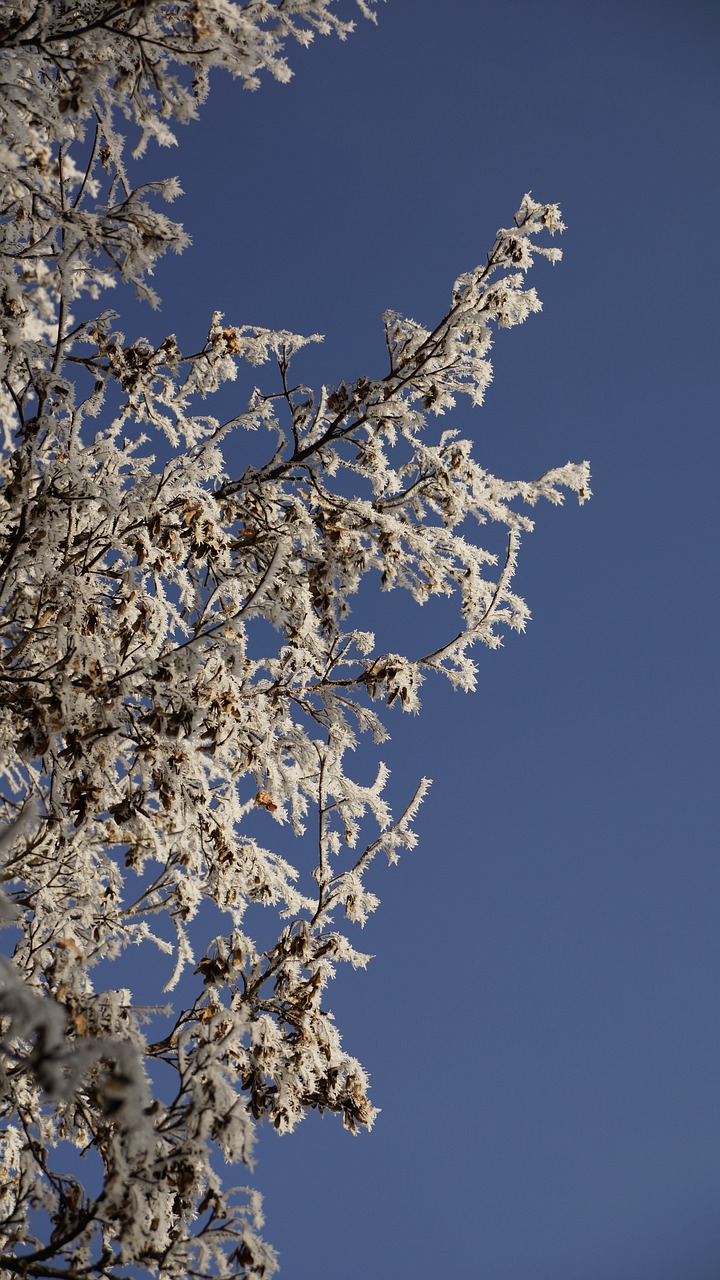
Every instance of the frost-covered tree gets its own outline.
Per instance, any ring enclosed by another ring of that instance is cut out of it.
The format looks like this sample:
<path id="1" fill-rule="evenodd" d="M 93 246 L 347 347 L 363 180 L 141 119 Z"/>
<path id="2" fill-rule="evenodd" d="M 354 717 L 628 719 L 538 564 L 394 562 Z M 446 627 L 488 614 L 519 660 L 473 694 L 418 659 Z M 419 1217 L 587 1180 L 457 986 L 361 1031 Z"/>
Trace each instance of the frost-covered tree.
<path id="1" fill-rule="evenodd" d="M 179 192 L 174 180 L 133 186 L 122 127 L 138 137 L 135 154 L 198 111 L 212 67 L 225 67 L 253 88 L 262 71 L 287 80 L 286 42 L 351 29 L 329 0 L 8 0 L 0 12 L 0 381 L 0 850 L 8 957 L 0 961 L 0 1273 L 27 1277 L 117 1277 L 132 1272 L 165 1277 L 270 1277 L 278 1264 L 262 1238 L 260 1200 L 249 1188 L 228 1188 L 217 1173 L 220 1160 L 249 1164 L 259 1121 L 290 1131 L 310 1108 L 337 1112 L 352 1132 L 374 1121 L 364 1068 L 345 1049 L 323 993 L 338 964 L 365 965 L 349 934 L 378 904 L 366 881 L 372 862 L 414 844 L 412 824 L 426 781 L 394 818 L 384 798 L 385 764 L 371 786 L 354 781 L 347 759 L 361 736 L 384 742 L 383 703 L 414 712 L 428 673 L 469 691 L 474 683 L 473 646 L 498 646 L 504 628 L 523 629 L 528 612 L 511 583 L 528 503 L 588 492 L 587 467 L 568 464 L 531 483 L 499 481 L 474 460 L 470 441 L 433 424 L 463 393 L 478 406 L 489 381 L 492 326 L 511 327 L 541 307 L 524 278 L 536 255 L 560 257 L 544 240 L 563 228 L 557 207 L 524 197 L 510 229 L 500 231 L 483 265 L 456 280 L 446 315 L 430 330 L 393 312 L 385 314 L 386 370 L 314 392 L 293 383 L 290 360 L 311 338 L 229 324 L 217 313 L 196 352 L 183 353 L 176 340 L 127 342 L 97 299 L 119 276 L 155 303 L 147 278 L 160 254 L 186 245 L 185 233 L 157 206 Z M 449 596 L 447 639 L 430 653 L 382 653 L 370 632 L 352 627 L 348 602 L 367 579 L 414 597 Z M 137 942 L 174 954 L 166 990 L 184 995 L 164 1009 L 138 1008 L 122 979 L 126 949 Z M 257 368 L 258 388 L 228 421 L 211 415 L 209 401 L 244 361 Z M 251 429 L 270 441 L 263 463 L 233 473 L 227 444 Z M 504 530 L 500 557 L 477 545 L 472 529 L 488 521 Z M 193 921 L 203 903 L 213 903 L 219 936 L 199 943 Z M 294 834 L 294 864 L 272 850 L 277 823 Z M 248 904 L 264 904 L 262 942 L 250 936 Z"/>

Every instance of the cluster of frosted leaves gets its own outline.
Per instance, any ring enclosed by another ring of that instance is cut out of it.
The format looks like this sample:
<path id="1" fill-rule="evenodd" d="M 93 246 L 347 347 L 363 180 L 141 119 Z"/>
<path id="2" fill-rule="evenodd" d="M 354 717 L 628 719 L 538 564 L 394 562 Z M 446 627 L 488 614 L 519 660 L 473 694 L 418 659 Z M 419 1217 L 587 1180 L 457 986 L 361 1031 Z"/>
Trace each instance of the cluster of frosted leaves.
<path id="1" fill-rule="evenodd" d="M 444 670 L 457 686 L 472 688 L 474 643 L 498 644 L 503 627 L 523 628 L 527 609 L 510 587 L 519 535 L 532 524 L 517 502 L 561 501 L 563 487 L 587 495 L 587 468 L 570 464 L 528 484 L 501 482 L 482 469 L 457 431 L 432 432 L 426 419 L 464 389 L 477 401 L 487 381 L 491 323 L 513 323 L 539 306 L 507 261 L 541 251 L 535 237 L 558 226 L 557 209 L 524 199 L 512 230 L 500 232 L 486 265 L 457 284 L 449 313 L 432 332 L 395 316 L 385 318 L 391 369 L 383 376 L 312 393 L 290 385 L 289 358 L 305 341 L 293 335 L 232 327 L 216 316 L 201 351 L 183 359 L 174 340 L 127 345 L 105 320 L 83 329 L 65 349 L 79 370 L 74 383 L 56 374 L 51 408 L 22 422 L 15 446 L 3 459 L 0 494 L 3 800 L 9 844 L 4 870 L 21 934 L 13 963 L 28 992 L 65 1018 L 61 1037 L 54 1022 L 5 1072 L 9 1113 L 18 1118 L 5 1137 L 6 1203 L 55 1200 L 59 1253 L 87 1266 L 100 1222 L 106 1263 L 134 1260 L 169 1275 L 202 1273 L 213 1250 L 219 1266 L 273 1266 L 258 1244 L 252 1202 L 244 1214 L 230 1206 L 209 1161 L 213 1143 L 231 1160 L 249 1160 L 254 1123 L 266 1115 L 279 1130 L 291 1129 L 309 1107 L 338 1112 L 353 1131 L 374 1119 L 363 1069 L 344 1049 L 322 993 L 338 962 L 366 963 L 343 931 L 342 920 L 363 922 L 377 903 L 364 874 L 380 852 L 392 861 L 414 841 L 411 823 L 425 783 L 394 822 L 383 799 L 384 766 L 371 786 L 354 781 L 345 763 L 364 730 L 380 741 L 386 736 L 374 702 L 415 710 L 426 671 Z M 162 918 L 175 926 L 175 975 L 191 964 L 199 979 L 193 1003 L 172 1015 L 170 1031 L 150 1043 L 128 992 L 94 988 L 93 967 L 152 937 Z M 459 631 L 432 654 L 379 653 L 372 635 L 348 627 L 349 601 L 369 574 L 423 602 L 437 593 L 458 598 Z M 48 1175 L 35 1145 L 63 1139 L 98 1151 L 105 1167 L 97 1199 Z M 236 372 L 238 361 L 275 365 L 277 374 L 230 423 L 192 410 Z M 227 472 L 222 445 L 239 431 L 262 428 L 272 432 L 268 461 L 235 478 Z M 175 1092 L 149 1101 L 150 1078 L 132 1084 L 117 1043 L 134 1045 L 147 1066 L 157 1059 L 177 1073 Z M 296 867 L 258 840 L 251 815 L 289 826 L 298 838 Z M 190 923 L 207 900 L 219 907 L 228 926 L 201 954 L 193 954 Z M 246 912 L 253 902 L 273 908 L 281 918 L 278 940 L 261 951 L 245 928 Z M 504 526 L 508 550 L 501 562 L 475 542 L 467 520 Z M 10 1027 L 18 1043 L 44 1024 L 39 1004 Z M 147 452 L 147 431 L 165 437 L 173 449 L 162 467 Z M 258 656 L 252 637 L 257 619 L 270 623 L 277 641 Z M 121 402 L 106 426 L 97 427 L 103 397 L 113 387 Z M 119 1075 L 130 1082 L 119 1110 L 106 1085 Z M 85 1076 L 67 1091 L 69 1044 Z M 81 374 L 89 375 L 90 395 L 78 395 Z"/>
<path id="2" fill-rule="evenodd" d="M 432 424 L 463 392 L 478 404 L 490 378 L 491 329 L 517 324 L 541 305 L 524 280 L 535 254 L 558 257 L 545 240 L 562 226 L 557 209 L 525 197 L 510 229 L 500 232 L 483 266 L 456 281 L 449 312 L 432 331 L 393 313 L 385 316 L 389 371 L 312 394 L 290 378 L 290 359 L 311 339 L 226 324 L 217 314 L 199 351 L 183 355 L 175 340 L 126 342 L 110 313 L 77 319 L 118 271 L 144 289 L 157 254 L 184 241 L 127 182 L 112 106 L 166 140 L 156 123 L 192 114 L 210 66 L 221 63 L 252 82 L 262 66 L 283 77 L 282 37 L 345 29 L 325 1 L 105 5 L 96 3 L 9 5 L 3 11 L 1 161 L 7 179 L 2 236 L 0 412 L 5 442 L 0 458 L 0 708 L 2 913 L 18 942 L 0 971 L 3 1100 L 0 1136 L 0 1269 L 113 1277 L 129 1264 L 161 1277 L 270 1276 L 276 1269 L 256 1192 L 224 1187 L 212 1155 L 249 1165 L 258 1121 L 290 1131 L 309 1109 L 336 1112 L 352 1132 L 371 1124 L 374 1114 L 362 1065 L 345 1051 L 325 999 L 337 963 L 366 964 L 350 935 L 378 904 L 365 875 L 378 854 L 392 862 L 415 841 L 412 825 L 426 782 L 394 818 L 386 802 L 384 764 L 372 783 L 356 781 L 347 762 L 362 736 L 383 742 L 382 704 L 416 712 L 426 673 L 443 671 L 458 688 L 474 687 L 473 645 L 498 645 L 504 628 L 522 629 L 528 612 L 511 585 L 520 535 L 532 527 L 526 508 L 542 497 L 558 503 L 565 488 L 587 496 L 587 468 L 569 464 L 531 483 L 500 482 L 475 463 L 469 440 Z M 449 595 L 457 624 L 433 652 L 384 653 L 371 633 L 350 626 L 350 604 L 364 582 L 424 600 Z M 133 945 L 166 952 L 168 1009 L 141 1008 L 123 982 L 123 957 Z M 242 366 L 258 366 L 258 389 L 228 422 L 211 415 L 209 400 Z M 228 462 L 243 431 L 268 433 L 267 461 L 237 475 Z M 477 544 L 474 527 L 489 522 L 504 532 L 501 556 Z M 93 1173 L 81 1183 L 77 1161 L 57 1172 L 68 1143 L 86 1156 Z M 219 936 L 198 946 L 199 914 L 212 908 Z"/>
<path id="3" fill-rule="evenodd" d="M 284 53 L 288 38 L 306 46 L 316 33 L 346 36 L 354 25 L 336 15 L 334 0 L 253 0 L 240 4 L 222 0 L 40 0 L 6 0 L 0 9 L 0 188 L 3 197 L 0 224 L 0 371 L 23 383 L 30 365 L 41 359 L 42 344 L 57 334 L 56 313 L 60 305 L 62 333 L 68 333 L 71 301 L 84 293 L 94 298 L 119 275 L 155 306 L 158 300 L 147 279 L 153 261 L 169 248 L 177 252 L 189 243 L 180 225 L 155 206 L 158 200 L 172 201 L 181 190 L 174 179 L 134 187 L 126 175 L 126 140 L 118 128 L 118 113 L 133 133 L 134 155 L 144 150 L 150 138 L 166 146 L 175 142 L 172 127 L 195 116 L 207 92 L 209 71 L 218 66 L 241 78 L 246 87 L 256 88 L 262 71 L 284 82 L 292 75 Z M 375 0 L 355 0 L 363 14 L 372 18 Z"/>

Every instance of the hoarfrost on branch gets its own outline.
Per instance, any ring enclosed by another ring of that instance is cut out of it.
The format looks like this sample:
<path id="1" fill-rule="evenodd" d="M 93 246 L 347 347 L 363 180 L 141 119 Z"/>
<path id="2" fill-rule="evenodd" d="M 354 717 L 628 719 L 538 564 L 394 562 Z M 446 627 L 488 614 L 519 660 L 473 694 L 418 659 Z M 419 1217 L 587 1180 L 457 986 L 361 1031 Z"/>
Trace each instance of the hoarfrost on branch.
<path id="1" fill-rule="evenodd" d="M 120 277 L 155 305 L 148 279 L 160 254 L 184 249 L 188 238 L 161 206 L 180 192 L 175 179 L 132 186 L 123 127 L 136 137 L 135 155 L 198 112 L 212 67 L 224 67 L 254 89 L 263 72 L 287 80 L 286 44 L 352 30 L 332 0 L 128 0 L 13 0 L 3 6 L 0 29 L 0 328 L 0 704 L 2 919 L 17 944 L 0 968 L 2 1083 L 0 1266 L 4 1274 L 114 1277 L 128 1264 L 163 1277 L 271 1276 L 278 1262 L 264 1239 L 258 1193 L 223 1184 L 212 1154 L 250 1166 L 255 1128 L 262 1119 L 290 1131 L 310 1108 L 336 1112 L 353 1132 L 374 1122 L 365 1071 L 345 1049 L 323 993 L 338 963 L 366 964 L 347 932 L 378 906 L 365 878 L 374 858 L 414 846 L 413 820 L 428 783 L 422 780 L 402 813 L 393 817 L 385 799 L 386 765 L 369 786 L 354 779 L 347 761 L 361 736 L 384 742 L 383 703 L 415 712 L 427 673 L 444 673 L 459 689 L 474 687 L 474 646 L 498 646 L 504 628 L 523 629 L 527 608 L 513 590 L 513 571 L 530 504 L 589 494 L 587 467 L 568 464 L 532 482 L 503 482 L 478 465 L 469 440 L 432 423 L 463 395 L 480 405 L 490 378 L 491 331 L 519 324 L 541 304 L 524 279 L 536 255 L 558 260 L 545 238 L 563 229 L 558 209 L 525 196 L 510 228 L 500 231 L 484 263 L 455 282 L 447 314 L 430 330 L 392 311 L 384 315 L 387 371 L 312 392 L 293 383 L 290 360 L 310 339 L 228 323 L 217 313 L 197 351 L 182 352 L 172 334 L 159 344 L 126 340 L 98 299 Z M 383 653 L 372 634 L 349 624 L 349 598 L 378 576 L 384 590 L 403 589 L 418 602 L 443 594 L 459 603 L 445 640 L 432 652 Z M 128 988 L 106 988 L 108 961 L 120 977 L 127 947 L 154 944 L 169 953 L 167 993 L 194 973 L 194 996 L 163 1009 L 139 1008 Z M 207 401 L 244 363 L 257 367 L 258 387 L 230 421 L 212 415 Z M 266 462 L 234 474 L 227 443 L 256 428 L 270 433 Z M 279 924 L 271 946 L 252 940 L 248 905 L 261 903 Z M 92 1187 L 61 1167 L 68 1144 L 96 1158 Z M 207 902 L 217 907 L 220 934 L 200 949 L 192 921 Z M 475 542 L 471 526 L 488 522 L 506 531 L 500 558 Z M 297 866 L 267 847 L 279 822 L 295 833 Z M 252 632 L 258 618 L 272 625 L 276 641 L 259 656 Z"/>

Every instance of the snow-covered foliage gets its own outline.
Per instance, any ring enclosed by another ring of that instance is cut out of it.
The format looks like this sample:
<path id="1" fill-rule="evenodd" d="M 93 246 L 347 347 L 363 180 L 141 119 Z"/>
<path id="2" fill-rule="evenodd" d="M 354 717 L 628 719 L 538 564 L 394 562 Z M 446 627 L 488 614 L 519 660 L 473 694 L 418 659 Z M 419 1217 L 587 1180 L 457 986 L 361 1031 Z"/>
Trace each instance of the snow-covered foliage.
<path id="1" fill-rule="evenodd" d="M 210 67 L 223 66 L 253 87 L 263 69 L 286 80 L 285 45 L 321 33 L 348 34 L 332 0 L 9 0 L 0 13 L 0 327 L 0 707 L 2 918 L 15 952 L 0 967 L 2 1122 L 0 1136 L 0 1268 L 2 1274 L 119 1277 L 127 1266 L 161 1277 L 271 1276 L 277 1259 L 263 1239 L 260 1197 L 245 1187 L 227 1190 L 212 1155 L 250 1165 L 255 1127 L 265 1117 L 280 1131 L 292 1130 L 309 1107 L 337 1112 L 352 1132 L 374 1121 L 366 1073 L 345 1050 L 323 993 L 338 963 L 366 964 L 348 935 L 378 904 L 365 876 L 378 854 L 393 862 L 415 839 L 411 825 L 428 784 L 423 780 L 399 817 L 386 804 L 384 763 L 371 786 L 355 781 L 347 761 L 362 734 L 380 744 L 388 735 L 373 703 L 417 711 L 423 677 L 442 671 L 463 690 L 474 687 L 473 645 L 498 646 L 503 628 L 523 629 L 528 611 L 511 586 L 520 536 L 533 527 L 523 508 L 541 497 L 560 503 L 565 487 L 588 496 L 587 467 L 568 464 L 531 483 L 504 482 L 485 472 L 456 430 L 434 431 L 432 421 L 465 394 L 478 405 L 489 382 L 492 326 L 511 327 L 541 307 L 524 278 L 536 254 L 558 258 L 545 237 L 563 229 L 558 209 L 525 196 L 510 228 L 499 232 L 484 264 L 456 281 L 447 315 L 432 329 L 386 313 L 387 371 L 312 393 L 290 379 L 290 359 L 310 338 L 231 325 L 217 313 L 197 351 L 182 353 L 175 339 L 128 342 L 96 299 L 120 276 L 153 302 L 147 279 L 160 253 L 185 246 L 184 231 L 156 207 L 179 192 L 174 181 L 133 188 L 119 125 L 164 144 L 204 98 Z M 431 653 L 382 653 L 372 634 L 349 625 L 349 598 L 369 579 L 415 597 L 454 596 L 458 622 Z M 195 990 L 166 1009 L 140 1008 L 123 982 L 123 957 L 132 943 L 169 953 L 167 992 Z M 229 422 L 213 417 L 207 401 L 244 363 L 258 367 L 259 388 Z M 234 475 L 225 446 L 241 432 L 270 432 L 267 461 Z M 270 946 L 251 937 L 249 904 L 263 904 L 276 925 Z M 499 557 L 475 543 L 473 528 L 488 521 L 503 528 L 506 551 Z M 193 921 L 208 902 L 215 907 L 219 935 L 199 948 Z M 270 848 L 282 823 L 295 863 Z M 70 1146 L 87 1155 L 92 1174 L 83 1185 Z"/>

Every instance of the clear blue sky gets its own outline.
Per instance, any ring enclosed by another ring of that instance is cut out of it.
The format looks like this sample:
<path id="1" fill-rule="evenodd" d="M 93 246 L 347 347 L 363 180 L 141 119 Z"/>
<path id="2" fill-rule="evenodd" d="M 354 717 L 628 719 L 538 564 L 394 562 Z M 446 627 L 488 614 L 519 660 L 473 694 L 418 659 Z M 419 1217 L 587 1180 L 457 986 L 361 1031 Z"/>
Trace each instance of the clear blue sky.
<path id="1" fill-rule="evenodd" d="M 526 191 L 561 204 L 569 227 L 559 268 L 539 263 L 533 276 L 546 310 L 496 342 L 494 384 L 482 411 L 459 410 L 456 424 L 476 439 L 479 459 L 502 476 L 530 478 L 567 458 L 592 460 L 595 498 L 585 507 L 542 511 L 521 563 L 519 583 L 534 613 L 527 635 L 483 656 L 478 694 L 468 698 L 428 683 L 420 721 L 393 716 L 394 742 L 384 750 L 399 797 L 427 772 L 436 782 L 421 816 L 419 849 L 373 881 L 384 903 L 359 941 L 377 957 L 367 972 L 339 980 L 331 1000 L 348 1046 L 369 1067 L 381 1116 L 372 1135 L 352 1139 L 330 1118 L 312 1118 L 291 1138 L 264 1137 L 256 1180 L 267 1196 L 267 1235 L 281 1250 L 287 1280 L 716 1280 L 720 1273 L 720 861 L 718 845 L 718 243 L 720 104 L 720 4 L 707 0 L 387 0 L 376 29 L 365 22 L 344 46 L 326 39 L 293 54 L 294 82 L 249 94 L 220 77 L 198 124 L 183 132 L 179 152 L 150 158 L 153 175 L 179 172 L 187 194 L 181 210 L 195 247 L 157 272 L 164 311 L 140 326 L 197 341 L 216 306 L 233 322 L 324 332 L 327 343 L 300 370 L 308 382 L 375 375 L 385 367 L 380 313 L 389 306 L 430 324 L 443 313 L 454 277 L 479 261 Z M 403 620 L 391 599 L 376 626 L 396 634 Z"/>

